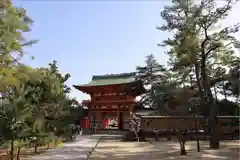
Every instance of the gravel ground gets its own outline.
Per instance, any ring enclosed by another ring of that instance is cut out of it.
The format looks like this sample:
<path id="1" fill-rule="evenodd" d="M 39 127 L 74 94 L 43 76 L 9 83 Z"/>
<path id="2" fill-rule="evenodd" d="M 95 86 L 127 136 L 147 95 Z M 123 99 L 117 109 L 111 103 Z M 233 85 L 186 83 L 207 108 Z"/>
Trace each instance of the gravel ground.
<path id="1" fill-rule="evenodd" d="M 196 159 L 209 160 L 220 160 L 218 159 L 227 160 L 238 160 L 239 158 L 240 144 L 240 140 L 232 141 L 221 141 L 221 146 L 219 150 L 210 150 L 208 147 L 210 142 L 206 141 L 201 141 L 200 144 L 201 148 L 201 152 L 197 152 L 196 147 L 196 142 L 192 141 L 186 143 L 187 156 L 180 156 L 179 142 L 175 141 L 152 141 L 151 143 L 147 142 L 123 142 L 118 139 L 107 139 L 103 138 L 99 143 L 89 159 L 92 160 L 116 160 L 120 159 L 129 160 L 161 160 L 192 160 Z"/>

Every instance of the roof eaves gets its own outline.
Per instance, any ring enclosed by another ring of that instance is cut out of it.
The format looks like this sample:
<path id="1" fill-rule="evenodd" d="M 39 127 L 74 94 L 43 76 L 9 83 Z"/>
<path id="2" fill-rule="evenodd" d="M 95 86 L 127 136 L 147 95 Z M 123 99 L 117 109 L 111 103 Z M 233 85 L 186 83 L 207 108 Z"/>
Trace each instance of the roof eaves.
<path id="1" fill-rule="evenodd" d="M 87 87 L 102 86 L 110 86 L 115 85 L 126 84 L 130 84 L 134 82 L 138 82 L 134 80 L 132 81 L 124 82 L 116 83 L 102 84 L 92 84 L 88 83 L 88 84 L 77 85 L 73 85 L 74 88 L 78 89 L 80 87 Z"/>

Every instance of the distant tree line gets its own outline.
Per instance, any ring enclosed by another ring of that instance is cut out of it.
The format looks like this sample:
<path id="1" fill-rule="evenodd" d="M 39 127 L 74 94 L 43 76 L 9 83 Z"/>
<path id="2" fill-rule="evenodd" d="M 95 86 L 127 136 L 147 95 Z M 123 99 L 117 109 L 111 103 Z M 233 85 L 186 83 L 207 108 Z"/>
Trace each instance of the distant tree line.
<path id="1" fill-rule="evenodd" d="M 3 3 L 6 1 L 0 1 L 4 13 L 0 18 L 0 42 L 0 110 L 0 147 L 9 146 L 11 160 L 15 157 L 19 160 L 21 148 L 25 148 L 34 147 L 36 153 L 39 146 L 52 143 L 58 143 L 59 139 L 64 140 L 72 138 L 72 129 L 69 127 L 80 114 L 82 112 L 82 108 L 75 99 L 70 98 L 68 94 L 70 90 L 66 83 L 70 76 L 69 74 L 63 75 L 58 69 L 56 60 L 45 67 L 39 68 L 34 68 L 25 64 L 20 61 L 25 54 L 24 47 L 30 46 L 38 42 L 35 40 L 27 40 L 24 36 L 24 34 L 31 31 L 30 27 L 33 21 L 27 16 L 25 9 L 15 7 L 10 3 Z"/>

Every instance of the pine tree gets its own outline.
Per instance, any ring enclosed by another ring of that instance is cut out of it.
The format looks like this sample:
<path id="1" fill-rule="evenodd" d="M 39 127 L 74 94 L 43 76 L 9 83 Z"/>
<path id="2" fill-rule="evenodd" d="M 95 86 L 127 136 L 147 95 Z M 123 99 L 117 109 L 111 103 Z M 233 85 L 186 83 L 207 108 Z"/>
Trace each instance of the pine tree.
<path id="1" fill-rule="evenodd" d="M 210 148 L 219 148 L 219 142 L 216 123 L 216 105 L 214 105 L 214 101 L 211 89 L 211 78 L 207 66 L 210 64 L 215 67 L 227 67 L 231 66 L 233 62 L 239 61 L 239 57 L 235 56 L 233 46 L 237 41 L 233 35 L 239 30 L 239 25 L 234 25 L 217 29 L 216 30 L 216 25 L 228 16 L 229 13 L 236 0 L 226 0 L 222 6 L 218 7 L 215 0 L 203 0 L 199 1 L 195 0 L 173 0 L 171 6 L 165 6 L 163 11 L 161 14 L 162 18 L 167 22 L 160 27 L 156 28 L 160 30 L 172 32 L 174 35 L 163 42 L 163 46 L 169 46 L 170 48 L 168 53 L 171 59 L 171 63 L 174 69 L 180 72 L 185 72 L 187 76 L 190 72 L 194 73 L 198 88 L 198 94 L 201 100 L 201 108 L 203 109 L 205 118 L 209 120 L 209 126 L 211 130 L 210 135 L 211 133 Z"/>
<path id="2" fill-rule="evenodd" d="M 146 62 L 145 60 L 146 65 L 142 67 L 138 66 L 136 69 L 136 79 L 142 81 L 144 86 L 146 90 L 146 92 L 142 97 L 140 101 L 144 105 L 151 107 L 155 104 L 154 101 L 155 93 L 154 88 L 153 86 L 163 82 L 165 81 L 163 72 L 165 71 L 164 67 L 158 63 L 153 54 L 149 54 L 151 55 L 146 56 Z"/>
<path id="3" fill-rule="evenodd" d="M 29 32 L 31 31 L 30 27 L 33 22 L 27 15 L 25 9 L 21 8 L 14 7 L 9 0 L 2 0 L 0 3 L 1 9 L 0 7 L 1 12 L 0 23 L 0 75 L 0 91 L 3 91 L 11 85 L 19 85 L 19 83 L 21 83 L 14 75 L 18 69 L 17 68 L 19 64 L 19 60 L 24 56 L 24 49 L 22 49 L 26 46 L 29 46 L 37 42 L 33 40 L 28 41 L 23 35 L 24 32 Z"/>

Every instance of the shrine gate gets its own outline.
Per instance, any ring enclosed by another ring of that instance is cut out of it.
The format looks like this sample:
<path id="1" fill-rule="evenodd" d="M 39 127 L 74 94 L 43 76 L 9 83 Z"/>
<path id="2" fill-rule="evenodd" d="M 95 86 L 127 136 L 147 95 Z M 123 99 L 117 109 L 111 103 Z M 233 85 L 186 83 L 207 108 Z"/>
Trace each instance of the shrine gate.
<path id="1" fill-rule="evenodd" d="M 87 84 L 81 85 L 74 85 L 75 88 L 81 91 L 90 95 L 92 100 L 85 100 L 81 103 L 88 107 L 88 116 L 85 120 L 86 126 L 83 128 L 92 128 L 96 127 L 96 129 L 106 129 L 129 130 L 129 121 L 133 110 L 136 103 L 136 97 L 144 92 L 144 90 L 142 82 L 135 80 L 135 72 L 130 73 L 126 73 L 105 75 L 93 76 L 92 81 Z"/>

